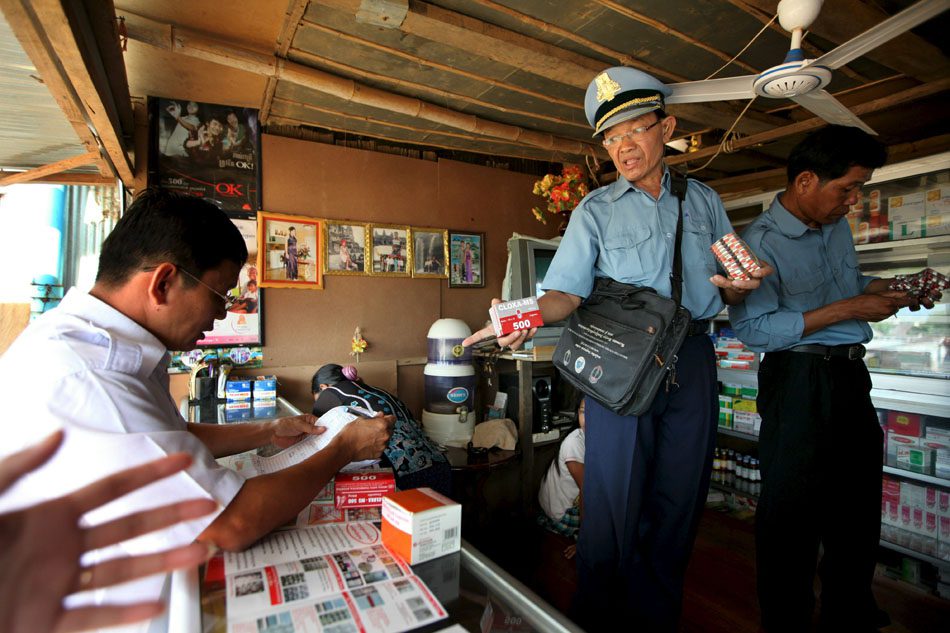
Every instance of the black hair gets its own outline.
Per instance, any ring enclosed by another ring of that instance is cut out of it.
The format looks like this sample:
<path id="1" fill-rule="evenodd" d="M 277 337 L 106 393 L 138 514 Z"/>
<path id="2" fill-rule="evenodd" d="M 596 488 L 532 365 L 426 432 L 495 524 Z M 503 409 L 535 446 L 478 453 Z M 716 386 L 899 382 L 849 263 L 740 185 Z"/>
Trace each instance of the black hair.
<path id="1" fill-rule="evenodd" d="M 343 373 L 343 367 L 338 364 L 326 364 L 319 368 L 312 378 L 311 385 L 311 389 L 312 393 L 316 393 L 320 391 L 320 385 L 325 384 L 332 385 L 347 380 Z"/>
<path id="2" fill-rule="evenodd" d="M 788 157 L 787 170 L 788 183 L 793 182 L 798 175 L 807 171 L 814 172 L 822 182 L 842 177 L 855 165 L 873 170 L 884 165 L 887 159 L 887 151 L 885 146 L 871 135 L 855 127 L 836 125 L 830 125 L 808 135 L 792 149 Z"/>
<path id="3" fill-rule="evenodd" d="M 200 278 L 207 271 L 229 260 L 239 266 L 246 262 L 248 254 L 244 240 L 239 230 L 225 213 L 204 199 L 158 188 L 150 188 L 138 195 L 104 242 L 101 252 L 96 282 L 111 286 L 120 285 L 129 279 L 135 272 L 167 262 L 180 267 Z"/>

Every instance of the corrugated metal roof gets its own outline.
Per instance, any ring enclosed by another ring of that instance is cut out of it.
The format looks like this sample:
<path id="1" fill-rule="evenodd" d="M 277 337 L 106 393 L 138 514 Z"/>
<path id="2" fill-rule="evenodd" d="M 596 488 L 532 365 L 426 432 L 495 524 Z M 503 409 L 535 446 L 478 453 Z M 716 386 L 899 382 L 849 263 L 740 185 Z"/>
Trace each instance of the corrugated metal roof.
<path id="1" fill-rule="evenodd" d="M 37 167 L 78 155 L 86 151 L 73 128 L 39 76 L 37 71 L 11 30 L 5 18 L 0 13 L 0 110 L 3 114 L 3 122 L 0 126 L 0 169 L 27 169 Z"/>

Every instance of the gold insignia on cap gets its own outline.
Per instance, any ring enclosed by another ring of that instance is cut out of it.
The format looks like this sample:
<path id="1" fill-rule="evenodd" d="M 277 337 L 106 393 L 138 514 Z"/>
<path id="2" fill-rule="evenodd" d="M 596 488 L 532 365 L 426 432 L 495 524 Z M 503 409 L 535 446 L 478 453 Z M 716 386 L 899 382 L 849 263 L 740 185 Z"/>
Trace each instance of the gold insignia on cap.
<path id="1" fill-rule="evenodd" d="M 610 78 L 606 71 L 595 77 L 595 83 L 597 87 L 597 93 L 596 98 L 599 103 L 612 100 L 621 89 L 620 84 Z"/>

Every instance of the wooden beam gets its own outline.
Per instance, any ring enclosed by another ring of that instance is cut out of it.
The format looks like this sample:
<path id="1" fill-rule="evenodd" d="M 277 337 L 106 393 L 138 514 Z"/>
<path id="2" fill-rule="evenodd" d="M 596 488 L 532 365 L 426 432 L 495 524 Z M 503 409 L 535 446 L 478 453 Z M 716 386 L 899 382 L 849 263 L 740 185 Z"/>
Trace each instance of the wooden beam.
<path id="1" fill-rule="evenodd" d="M 0 176 L 0 186 L 5 186 L 25 182 L 29 182 L 42 177 L 95 163 L 100 158 L 98 150 L 95 150 L 22 172 L 0 172 L 0 174 L 6 173 L 6 175 Z"/>
<path id="2" fill-rule="evenodd" d="M 739 111 L 735 110 L 721 102 L 713 102 L 705 104 L 696 103 L 671 105 L 667 107 L 667 112 L 677 117 L 720 130 L 728 130 L 739 115 Z M 769 114 L 754 111 L 750 108 L 740 120 L 735 128 L 744 134 L 755 134 L 778 128 L 787 124 L 787 119 Z"/>
<path id="3" fill-rule="evenodd" d="M 866 53 L 865 57 L 885 66 L 925 82 L 939 79 L 950 75 L 950 64 L 941 49 L 911 32 L 906 32 Z M 837 0 L 833 2 L 825 2 L 817 19 L 809 28 L 810 32 L 839 45 L 880 23 L 891 15 L 867 3 L 859 0 Z M 745 0 L 748 4 L 767 12 L 773 12 L 776 5 L 775 0 Z"/>
<path id="4" fill-rule="evenodd" d="M 534 99 L 543 101 L 561 106 L 576 109 L 583 114 L 583 104 L 573 100 L 563 99 L 555 95 L 540 92 L 497 80 L 435 61 L 343 32 L 306 19 L 302 23 L 308 28 L 319 31 L 337 40 L 357 44 L 409 62 L 416 65 L 424 66 L 460 76 L 494 87 L 519 93 Z"/>
<path id="5" fill-rule="evenodd" d="M 304 18 L 302 22 L 307 28 L 317 30 L 336 39 L 361 45 L 410 62 L 465 77 L 472 80 L 502 89 L 523 94 L 535 100 L 539 100 L 582 111 L 582 103 L 557 97 L 557 96 L 524 88 L 515 84 L 501 81 L 457 68 L 404 51 L 334 29 Z M 669 107 L 676 115 L 691 121 L 705 123 L 718 122 L 720 129 L 727 129 L 737 117 L 740 111 L 724 103 L 712 103 L 708 104 L 681 104 Z M 775 128 L 786 123 L 784 119 L 756 112 L 747 112 L 736 128 L 741 133 L 752 134 Z M 321 4 L 336 2 L 342 5 L 353 0 L 321 0 Z M 499 40 L 494 46 L 502 48 L 507 45 Z M 603 68 L 604 64 L 591 59 L 591 63 L 599 63 L 599 68 Z M 590 79 L 583 83 L 585 90 Z M 595 75 L 590 72 L 589 79 Z"/>
<path id="6" fill-rule="evenodd" d="M 610 48 L 576 34 L 575 32 L 559 27 L 508 7 L 492 0 L 469 0 L 469 2 L 479 5 L 513 18 L 524 24 L 547 33 L 558 36 L 615 60 L 622 65 L 640 69 L 653 75 L 662 80 L 671 80 L 675 82 L 689 81 L 689 79 L 681 75 L 653 66 L 638 58 Z"/>
<path id="7" fill-rule="evenodd" d="M 285 18 L 275 44 L 275 53 L 277 57 L 286 59 L 294 38 L 310 0 L 289 0 Z M 276 77 L 269 77 L 266 84 L 259 113 L 259 119 L 262 125 L 266 124 L 269 116 L 273 98 L 276 91 L 278 81 Z"/>
<path id="8" fill-rule="evenodd" d="M 116 186 L 117 182 L 117 178 L 113 176 L 105 176 L 95 173 L 60 172 L 29 181 L 35 184 L 85 185 L 86 186 Z"/>
<path id="9" fill-rule="evenodd" d="M 560 157 L 556 154 L 543 159 L 530 156 L 524 151 L 520 152 L 514 151 L 498 151 L 495 147 L 490 151 L 474 148 L 463 147 L 427 142 L 423 143 L 409 139 L 398 138 L 377 134 L 359 134 L 349 129 L 341 128 L 272 114 L 272 123 L 279 125 L 286 125 L 295 127 L 306 126 L 311 126 L 343 134 L 349 134 L 368 137 L 378 140 L 386 141 L 406 145 L 418 145 L 421 152 L 428 148 L 433 148 L 482 154 L 492 156 L 503 156 L 515 158 L 537 160 L 545 160 L 549 162 L 561 162 L 565 159 L 573 159 L 573 156 L 567 155 Z M 538 151 L 537 148 L 522 147 L 521 150 Z"/>
<path id="10" fill-rule="evenodd" d="M 37 21 L 37 27 L 45 32 L 61 66 L 78 99 L 77 104 L 92 134 L 102 146 L 116 174 L 128 185 L 132 185 L 133 169 L 127 152 L 113 96 L 108 89 L 108 80 L 102 67 L 98 50 L 88 50 L 96 46 L 95 42 L 81 41 L 72 27 L 83 28 L 78 22 L 85 18 L 82 13 L 69 17 L 61 0 L 31 0 L 31 6 Z M 125 97 L 128 105 L 130 98 L 126 92 Z"/>
<path id="11" fill-rule="evenodd" d="M 328 67 L 340 72 L 347 76 L 357 76 L 363 79 L 369 79 L 377 83 L 382 83 L 409 89 L 414 91 L 423 92 L 440 99 L 450 99 L 497 111 L 525 116 L 534 119 L 544 120 L 560 125 L 575 127 L 586 132 L 591 129 L 588 123 L 579 119 L 575 121 L 505 106 L 426 85 L 400 79 L 387 75 L 375 73 L 337 62 L 326 57 L 316 55 L 302 50 L 292 49 L 291 55 L 294 60 L 311 61 L 313 66 Z"/>
<path id="12" fill-rule="evenodd" d="M 707 52 L 725 62 L 729 62 L 754 74 L 758 74 L 762 69 L 758 69 L 738 59 L 732 60 L 732 56 L 708 45 L 704 42 L 687 34 L 675 29 L 664 23 L 649 17 L 613 0 L 592 0 L 596 3 L 627 18 L 644 24 L 664 34 L 680 40 Z"/>
<path id="13" fill-rule="evenodd" d="M 21 46 L 36 68 L 39 75 L 64 114 L 66 119 L 76 132 L 79 142 L 89 152 L 97 151 L 96 165 L 102 175 L 112 174 L 109 165 L 98 153 L 98 143 L 88 126 L 77 95 L 71 83 L 60 65 L 45 30 L 41 28 L 29 2 L 22 0 L 0 0 L 0 8 Z"/>
<path id="14" fill-rule="evenodd" d="M 408 13 L 402 23 L 398 25 L 399 31 L 439 43 L 561 83 L 585 90 L 589 83 L 604 66 L 603 62 L 592 59 L 488 23 L 416 0 L 410 0 Z M 336 9 L 354 16 L 361 5 L 361 0 L 315 0 L 318 4 Z"/>
<path id="15" fill-rule="evenodd" d="M 379 119 L 368 116 L 352 114 L 314 105 L 276 97 L 274 101 L 279 104 L 291 107 L 299 107 L 325 115 L 360 121 L 371 125 L 384 126 L 408 131 L 422 138 L 431 134 L 435 134 L 472 142 L 506 142 L 458 132 L 413 126 Z M 274 114 L 284 120 L 294 120 L 296 124 L 315 125 L 322 126 L 322 123 L 294 119 L 286 114 Z M 528 144 L 513 142 L 512 145 L 523 147 L 532 147 Z M 363 132 L 357 131 L 353 133 L 372 136 L 371 132 Z M 609 158 L 605 150 L 600 158 L 604 159 Z M 468 149 L 460 147 L 461 150 Z"/>
<path id="16" fill-rule="evenodd" d="M 188 29 L 161 24 L 130 13 L 126 13 L 129 38 L 176 53 L 212 62 L 267 77 L 274 77 L 351 102 L 412 117 L 418 117 L 434 123 L 480 135 L 522 143 L 574 156 L 583 156 L 596 153 L 600 148 L 595 144 L 528 130 L 517 126 L 502 124 L 462 113 L 417 99 L 383 91 L 300 64 L 278 58 L 273 55 L 238 47 L 224 41 L 202 35 Z"/>
<path id="17" fill-rule="evenodd" d="M 950 89 L 950 78 L 943 79 L 931 82 L 878 99 L 851 107 L 851 111 L 858 116 L 890 108 L 908 102 L 923 98 Z M 796 134 L 813 130 L 829 124 L 818 116 L 798 122 L 773 130 L 738 139 L 733 142 L 733 148 L 737 150 L 746 147 L 770 142 Z M 666 162 L 671 165 L 684 163 L 710 157 L 718 151 L 718 147 L 714 146 L 691 153 L 668 158 Z"/>

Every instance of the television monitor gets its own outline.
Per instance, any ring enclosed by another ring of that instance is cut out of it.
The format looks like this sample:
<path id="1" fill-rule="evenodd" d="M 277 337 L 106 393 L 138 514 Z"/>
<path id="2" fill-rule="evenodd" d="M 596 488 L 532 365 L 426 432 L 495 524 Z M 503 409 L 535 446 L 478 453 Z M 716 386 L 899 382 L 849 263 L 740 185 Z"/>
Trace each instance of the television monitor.
<path id="1" fill-rule="evenodd" d="M 505 300 L 517 299 L 532 296 L 540 297 L 545 293 L 542 289 L 543 282 L 558 246 L 557 242 L 523 237 L 513 237 L 508 241 L 509 253 L 509 263 L 505 283 Z M 562 332 L 564 321 L 556 323 L 547 323 L 539 329 L 533 340 L 534 345 L 555 345 Z"/>

